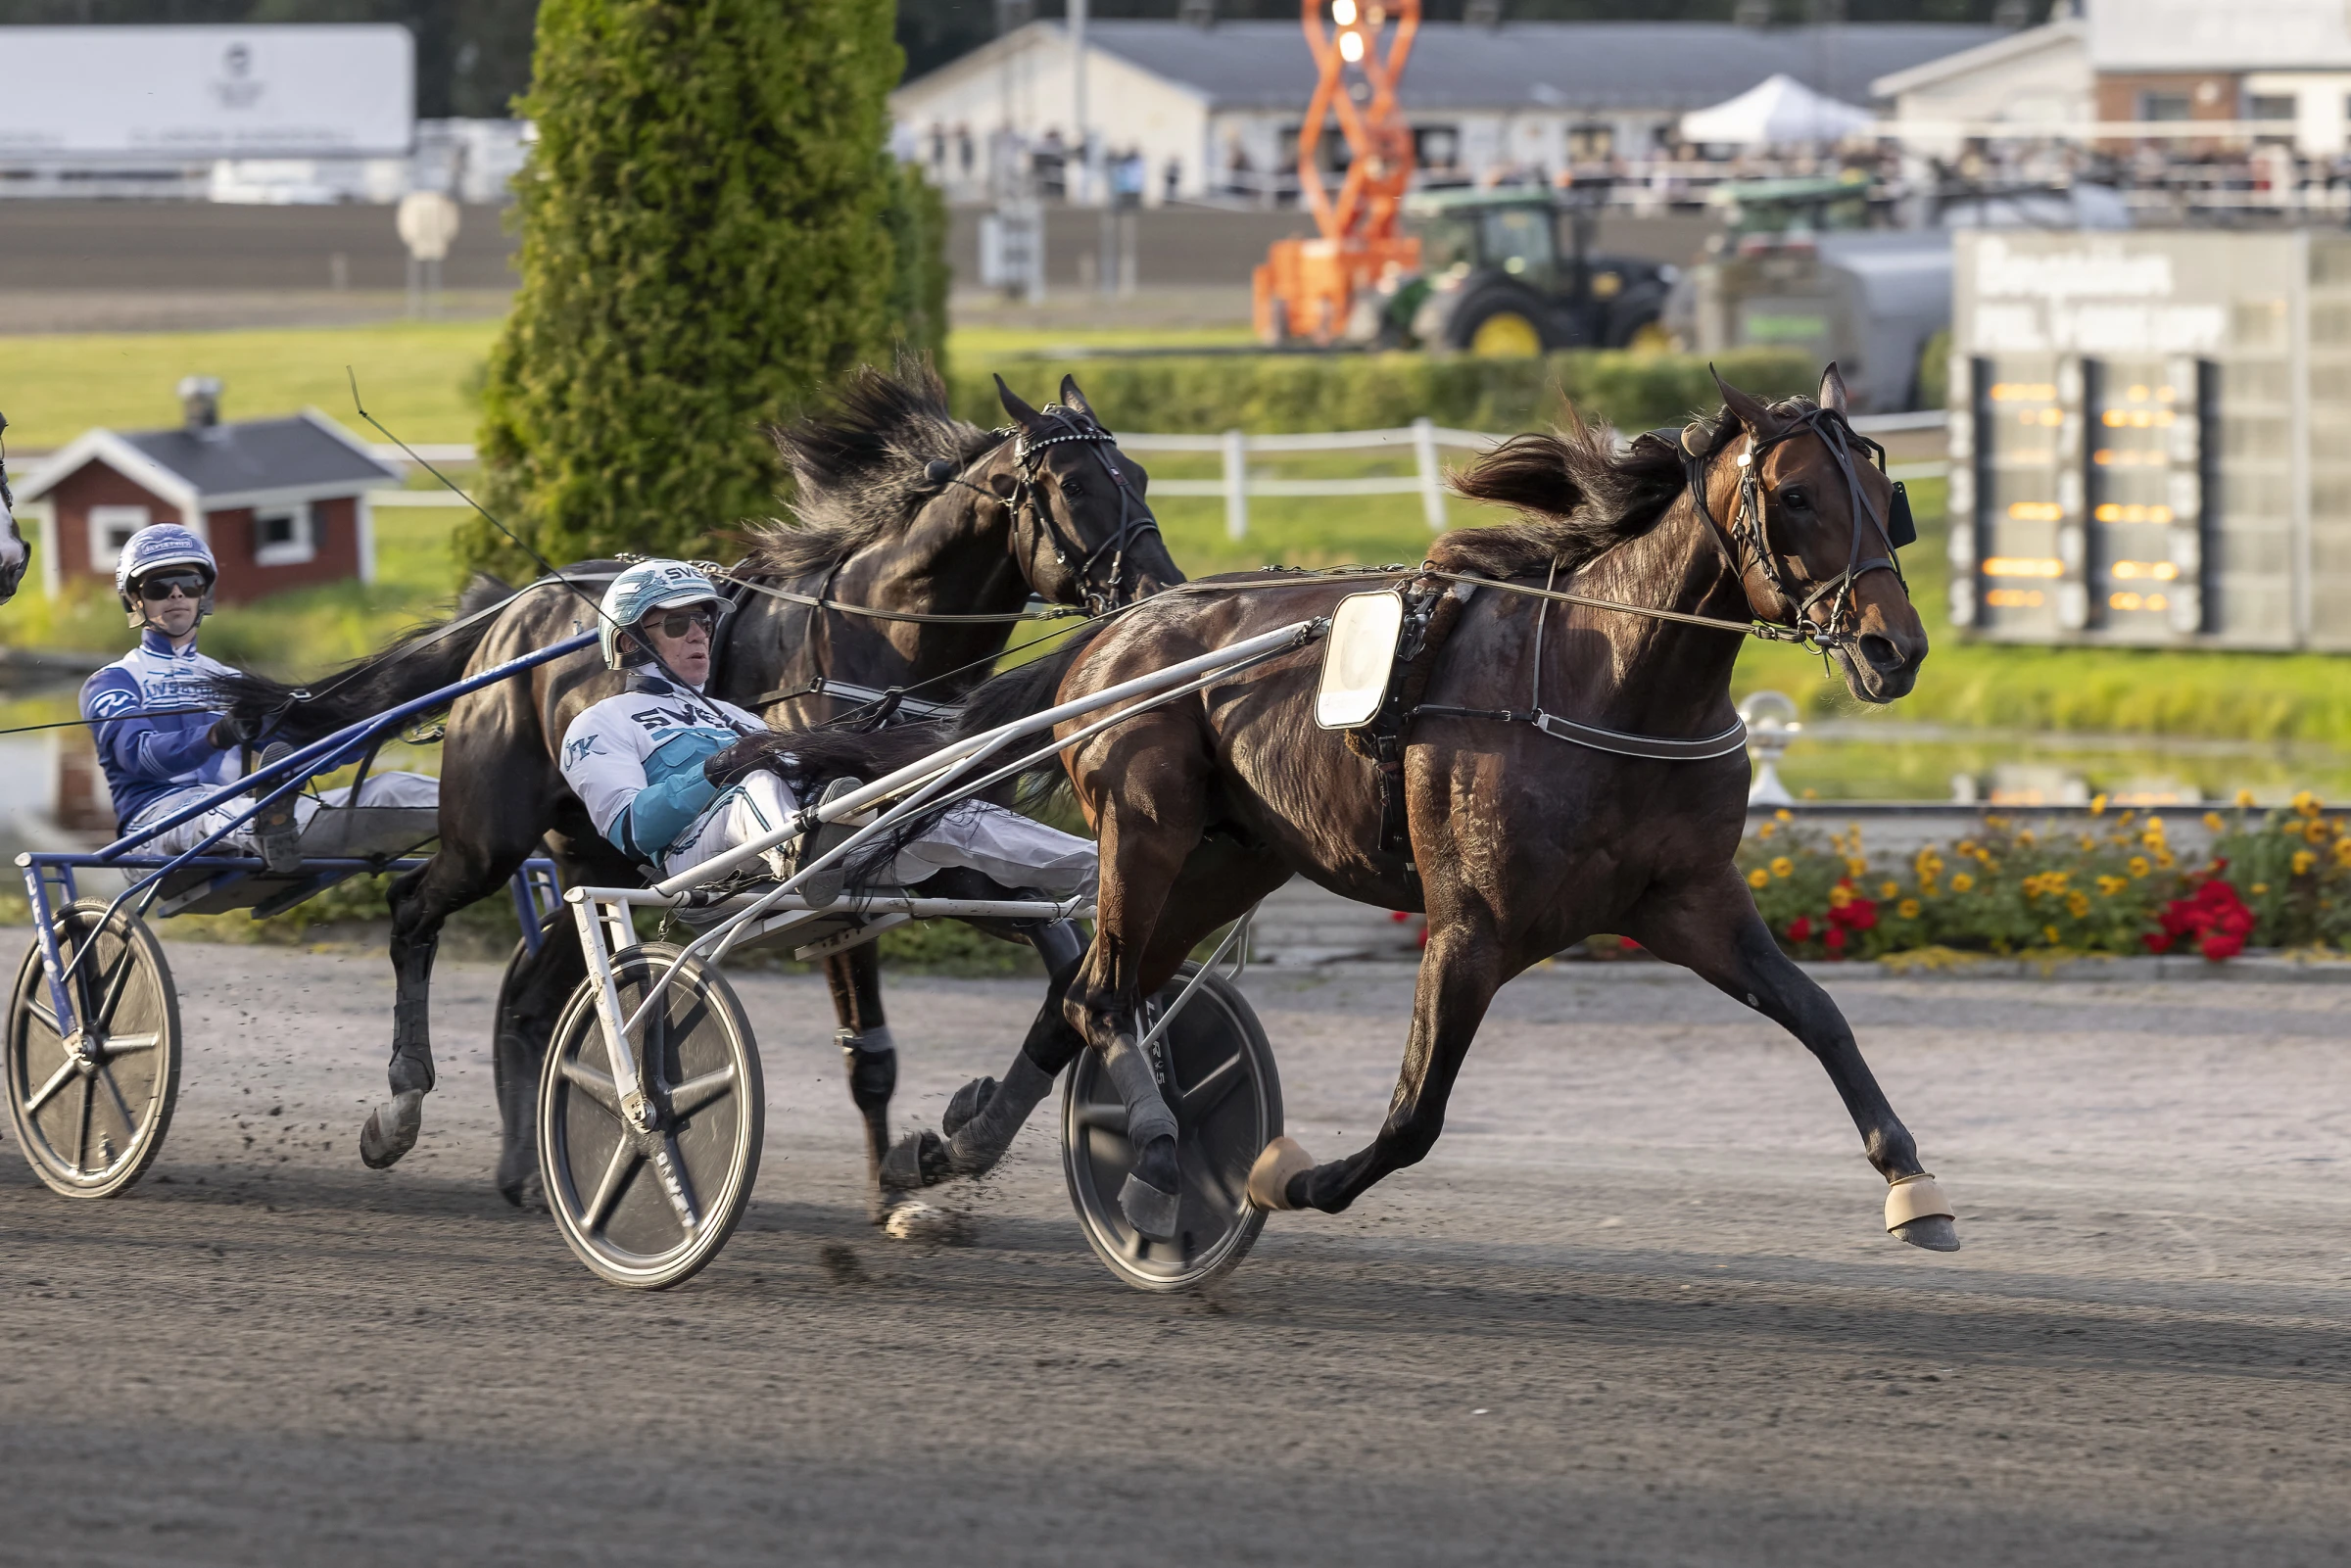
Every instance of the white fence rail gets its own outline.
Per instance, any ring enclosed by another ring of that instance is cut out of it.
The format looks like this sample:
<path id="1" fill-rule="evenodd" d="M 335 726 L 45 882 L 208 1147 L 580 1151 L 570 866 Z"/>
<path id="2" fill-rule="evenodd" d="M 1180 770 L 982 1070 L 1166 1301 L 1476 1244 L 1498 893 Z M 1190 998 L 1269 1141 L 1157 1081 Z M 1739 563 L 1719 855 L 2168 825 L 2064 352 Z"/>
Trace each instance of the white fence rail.
<path id="1" fill-rule="evenodd" d="M 1121 433 L 1117 439 L 1121 450 L 1139 454 L 1216 454 L 1222 457 L 1222 474 L 1214 479 L 1153 479 L 1153 496 L 1223 499 L 1228 539 L 1248 538 L 1250 499 L 1336 499 L 1417 494 L 1428 528 L 1435 533 L 1448 527 L 1441 450 L 1487 451 L 1509 438 L 1498 434 L 1441 427 L 1424 418 L 1405 427 L 1355 431 L 1252 435 L 1236 428 L 1216 434 Z M 1286 479 L 1248 473 L 1250 457 L 1343 451 L 1384 452 L 1413 458 L 1413 473 L 1354 478 Z M 1946 422 L 1943 409 L 1855 417 L 1853 426 L 1864 435 L 1939 429 Z M 373 506 L 466 506 L 464 499 L 445 491 L 384 491 L 372 493 Z M 436 463 L 463 464 L 474 460 L 471 446 L 417 447 L 417 454 Z M 1893 466 L 1895 479 L 1941 478 L 1948 465 L 1936 461 Z M 377 456 L 395 463 L 406 462 L 399 448 L 374 448 Z"/>

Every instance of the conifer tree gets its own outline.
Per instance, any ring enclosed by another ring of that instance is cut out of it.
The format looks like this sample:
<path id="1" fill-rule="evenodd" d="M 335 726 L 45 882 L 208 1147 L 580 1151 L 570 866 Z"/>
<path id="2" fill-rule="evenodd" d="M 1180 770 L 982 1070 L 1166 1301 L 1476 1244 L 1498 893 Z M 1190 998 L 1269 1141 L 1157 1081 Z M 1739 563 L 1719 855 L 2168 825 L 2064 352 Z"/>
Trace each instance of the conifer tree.
<path id="1" fill-rule="evenodd" d="M 521 288 L 487 368 L 481 447 L 487 505 L 553 563 L 623 551 L 695 555 L 746 518 L 772 512 L 779 476 L 760 427 L 788 416 L 847 366 L 888 354 L 899 268 L 890 231 L 891 173 L 884 154 L 885 96 L 900 71 L 888 0 L 545 0 L 538 15 L 534 85 L 520 108 L 538 131 L 528 167 L 517 179 Z M 458 542 L 464 563 L 529 576 L 536 568 L 479 518 Z"/>

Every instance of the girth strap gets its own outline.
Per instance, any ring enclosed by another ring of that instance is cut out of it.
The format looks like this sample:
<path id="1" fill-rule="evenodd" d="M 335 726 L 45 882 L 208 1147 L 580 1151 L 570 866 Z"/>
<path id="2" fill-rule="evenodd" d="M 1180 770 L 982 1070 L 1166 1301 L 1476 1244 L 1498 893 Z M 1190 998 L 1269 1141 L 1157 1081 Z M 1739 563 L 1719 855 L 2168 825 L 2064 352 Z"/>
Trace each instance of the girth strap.
<path id="1" fill-rule="evenodd" d="M 1708 760 L 1741 751 L 1748 742 L 1748 729 L 1743 719 L 1715 736 L 1686 739 L 1646 736 L 1579 723 L 1541 710 L 1480 709 L 1441 704 L 1422 704 L 1414 710 L 1414 716 L 1457 717 L 1527 724 L 1553 737 L 1609 753 L 1648 760 L 1676 762 Z"/>

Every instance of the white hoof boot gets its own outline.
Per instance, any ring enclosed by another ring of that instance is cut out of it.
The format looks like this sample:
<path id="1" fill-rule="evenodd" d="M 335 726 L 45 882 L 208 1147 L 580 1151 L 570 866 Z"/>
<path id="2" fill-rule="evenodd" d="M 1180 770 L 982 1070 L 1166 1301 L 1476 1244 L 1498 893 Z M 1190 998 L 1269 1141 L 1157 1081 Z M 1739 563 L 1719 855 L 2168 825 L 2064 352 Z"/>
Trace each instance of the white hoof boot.
<path id="1" fill-rule="evenodd" d="M 410 1090 L 399 1093 L 389 1102 L 375 1108 L 363 1124 L 360 1140 L 362 1162 L 370 1168 L 389 1168 L 413 1148 L 420 1131 L 423 1091 Z"/>
<path id="2" fill-rule="evenodd" d="M 1932 1172 L 1895 1179 L 1888 1192 L 1885 1216 L 1888 1231 L 1898 1239 L 1915 1246 L 1939 1252 L 1957 1252 L 1961 1246 L 1955 1230 L 1955 1213 Z"/>
<path id="3" fill-rule="evenodd" d="M 962 1216 L 919 1200 L 909 1200 L 892 1207 L 884 1224 L 885 1233 L 893 1239 L 910 1242 L 937 1244 L 954 1242 L 963 1238 L 966 1224 Z"/>
<path id="4" fill-rule="evenodd" d="M 1248 1201 L 1257 1208 L 1271 1211 L 1287 1211 L 1294 1207 L 1288 1199 L 1287 1190 L 1292 1178 L 1314 1167 L 1315 1162 L 1299 1143 L 1286 1136 L 1278 1136 L 1268 1144 L 1252 1166 L 1246 1188 Z"/>

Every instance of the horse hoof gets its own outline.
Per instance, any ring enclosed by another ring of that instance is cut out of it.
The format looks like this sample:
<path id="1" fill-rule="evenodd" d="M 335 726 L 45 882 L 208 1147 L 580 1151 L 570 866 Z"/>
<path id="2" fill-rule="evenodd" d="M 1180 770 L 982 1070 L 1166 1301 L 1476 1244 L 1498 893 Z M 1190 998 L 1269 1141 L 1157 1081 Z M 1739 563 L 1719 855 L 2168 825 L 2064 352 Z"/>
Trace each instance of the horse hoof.
<path id="1" fill-rule="evenodd" d="M 363 1164 L 370 1168 L 381 1169 L 392 1166 L 414 1146 L 421 1129 L 421 1108 L 424 1096 L 422 1090 L 408 1090 L 398 1094 L 389 1102 L 371 1112 L 361 1130 L 359 1146 Z"/>
<path id="2" fill-rule="evenodd" d="M 990 1076 L 984 1076 L 969 1082 L 957 1090 L 951 1098 L 942 1116 L 942 1132 L 950 1140 L 984 1110 L 996 1091 L 996 1080 Z"/>
<path id="3" fill-rule="evenodd" d="M 541 1176 L 535 1168 L 519 1181 L 510 1185 L 502 1183 L 499 1190 L 508 1203 L 521 1212 L 533 1213 L 550 1212 Z"/>
<path id="4" fill-rule="evenodd" d="M 1897 1239 L 1923 1249 L 1944 1253 L 1956 1253 L 1961 1247 L 1952 1217 L 1937 1215 L 1909 1221 L 1894 1228 L 1891 1232 Z"/>
<path id="5" fill-rule="evenodd" d="M 1315 1162 L 1299 1143 L 1285 1135 L 1271 1139 L 1253 1165 L 1247 1181 L 1247 1199 L 1257 1208 L 1271 1211 L 1287 1211 L 1295 1208 L 1288 1195 L 1289 1186 L 1295 1177 L 1314 1167 Z"/>
<path id="6" fill-rule="evenodd" d="M 891 1202 L 891 1195 L 907 1193 L 936 1184 L 948 1174 L 950 1158 L 945 1142 L 936 1134 L 926 1129 L 907 1134 L 890 1147 L 880 1166 L 880 1183 L 885 1191 L 886 1203 Z"/>
<path id="7" fill-rule="evenodd" d="M 1179 1195 L 1163 1191 L 1144 1182 L 1136 1175 L 1128 1174 L 1118 1195 L 1119 1206 L 1130 1224 L 1146 1238 L 1168 1242 L 1176 1236 L 1180 1202 Z"/>

